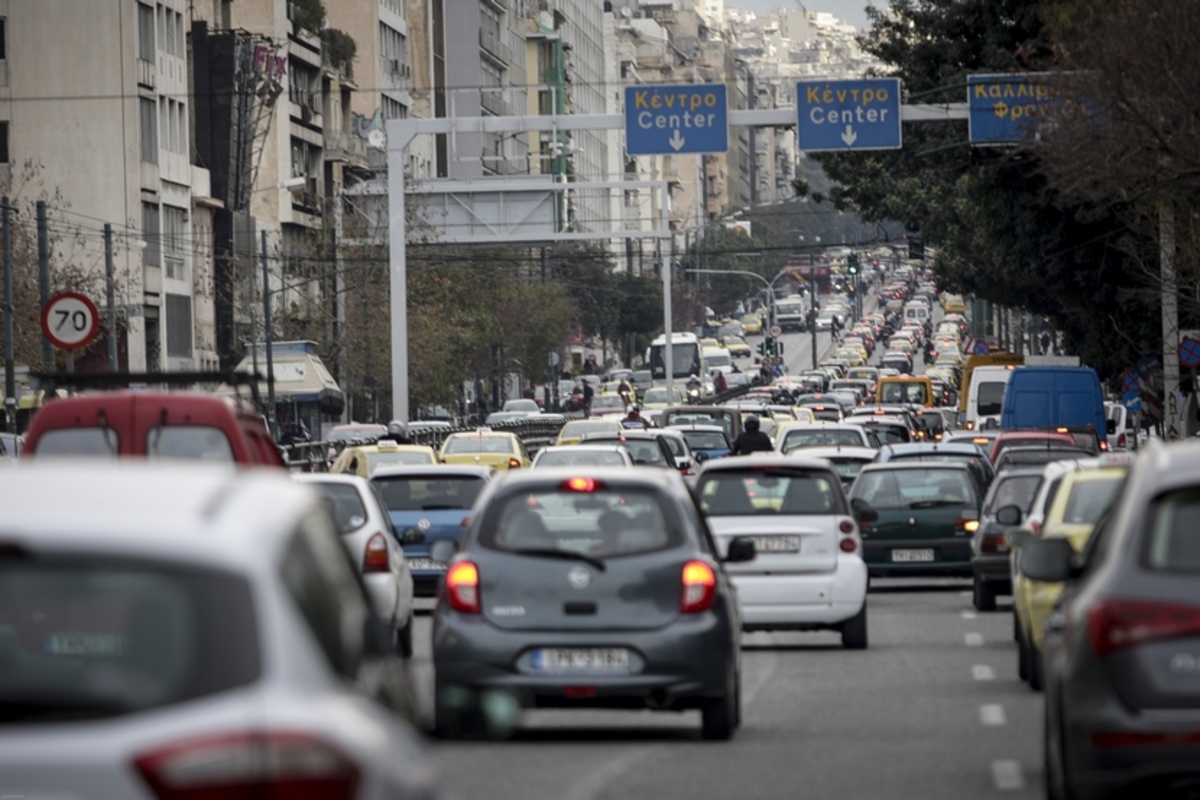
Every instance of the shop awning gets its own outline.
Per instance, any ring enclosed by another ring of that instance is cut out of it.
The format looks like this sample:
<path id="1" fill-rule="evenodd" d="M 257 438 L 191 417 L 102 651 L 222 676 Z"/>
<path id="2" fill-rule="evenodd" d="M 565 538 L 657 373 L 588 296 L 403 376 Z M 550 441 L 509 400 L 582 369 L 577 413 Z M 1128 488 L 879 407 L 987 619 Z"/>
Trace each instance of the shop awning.
<path id="1" fill-rule="evenodd" d="M 318 355 L 316 343 L 311 341 L 272 342 L 271 348 L 276 400 L 282 403 L 314 403 L 319 405 L 322 412 L 329 414 L 340 414 L 344 404 L 344 394 Z M 266 346 L 261 344 L 252 346 L 252 350 L 236 367 L 237 372 L 252 374 L 255 366 L 254 353 L 258 351 L 257 366 L 258 375 L 267 376 Z M 268 382 L 262 379 L 259 383 L 259 393 L 264 398 L 268 396 Z"/>

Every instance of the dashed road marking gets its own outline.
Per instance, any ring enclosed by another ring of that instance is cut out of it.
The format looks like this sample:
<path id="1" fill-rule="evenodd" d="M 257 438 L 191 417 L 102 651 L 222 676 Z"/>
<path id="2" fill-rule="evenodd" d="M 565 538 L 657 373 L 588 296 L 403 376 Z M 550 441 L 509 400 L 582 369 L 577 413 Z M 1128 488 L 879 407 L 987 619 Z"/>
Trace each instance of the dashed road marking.
<path id="1" fill-rule="evenodd" d="M 1024 780 L 1020 763 L 1014 760 L 995 760 L 992 765 L 993 780 L 997 789 L 1003 791 L 1016 791 L 1024 788 Z"/>
<path id="2" fill-rule="evenodd" d="M 967 590 L 969 591 L 962 591 L 958 594 L 962 597 L 973 597 L 973 591 Z"/>
<path id="3" fill-rule="evenodd" d="M 978 681 L 989 681 L 995 679 L 995 674 L 993 669 L 987 665 L 973 665 L 972 670 L 973 678 Z"/>
<path id="4" fill-rule="evenodd" d="M 980 720 L 983 725 L 990 726 L 1000 726 L 1006 724 L 1006 718 L 1003 706 L 998 704 L 985 704 L 980 706 Z"/>
<path id="5" fill-rule="evenodd" d="M 976 632 L 971 632 L 964 635 L 966 646 L 982 646 L 984 642 L 983 634 Z"/>
<path id="6" fill-rule="evenodd" d="M 966 620 L 973 620 L 977 618 L 977 613 L 973 611 L 965 610 L 961 612 L 962 618 Z"/>

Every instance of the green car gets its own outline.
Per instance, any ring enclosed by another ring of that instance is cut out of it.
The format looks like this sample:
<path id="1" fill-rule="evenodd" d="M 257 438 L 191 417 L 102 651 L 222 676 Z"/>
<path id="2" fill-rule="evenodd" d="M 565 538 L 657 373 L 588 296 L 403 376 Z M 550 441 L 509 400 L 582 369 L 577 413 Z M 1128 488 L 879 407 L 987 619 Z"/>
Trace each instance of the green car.
<path id="1" fill-rule="evenodd" d="M 859 474 L 851 491 L 851 502 L 856 511 L 869 507 L 878 513 L 878 519 L 861 527 L 865 559 L 871 575 L 916 575 L 945 574 L 971 575 L 971 537 L 978 526 L 982 495 L 966 464 L 950 462 L 888 462 L 867 465 Z"/>

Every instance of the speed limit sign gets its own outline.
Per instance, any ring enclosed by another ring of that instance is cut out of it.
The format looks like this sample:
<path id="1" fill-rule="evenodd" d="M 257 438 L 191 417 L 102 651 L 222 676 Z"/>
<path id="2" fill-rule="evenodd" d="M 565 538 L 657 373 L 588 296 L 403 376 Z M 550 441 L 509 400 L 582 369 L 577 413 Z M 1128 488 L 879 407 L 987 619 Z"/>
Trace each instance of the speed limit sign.
<path id="1" fill-rule="evenodd" d="M 51 297 L 42 310 L 41 324 L 44 335 L 55 347 L 66 350 L 77 350 L 85 347 L 95 339 L 99 330 L 99 314 L 95 304 L 87 297 L 77 292 L 62 292 Z"/>
<path id="2" fill-rule="evenodd" d="M 779 338 L 782 334 L 782 328 L 778 325 L 772 325 L 769 331 L 769 335 L 773 338 Z"/>

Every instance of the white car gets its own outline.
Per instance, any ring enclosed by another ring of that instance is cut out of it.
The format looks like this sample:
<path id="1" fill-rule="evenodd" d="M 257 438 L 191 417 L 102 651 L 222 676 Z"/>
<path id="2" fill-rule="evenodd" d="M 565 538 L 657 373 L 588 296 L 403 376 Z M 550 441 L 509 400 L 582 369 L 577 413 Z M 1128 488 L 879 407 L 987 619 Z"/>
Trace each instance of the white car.
<path id="1" fill-rule="evenodd" d="M 724 554 L 735 537 L 751 537 L 757 551 L 754 560 L 724 566 L 736 587 L 745 631 L 788 630 L 838 630 L 847 649 L 867 648 L 867 568 L 863 560 L 860 533 L 840 478 L 828 461 L 775 455 L 755 455 L 707 461 L 698 473 L 696 493 L 720 554 Z"/>
<path id="2" fill-rule="evenodd" d="M 376 615 L 388 625 L 397 648 L 407 658 L 413 653 L 413 580 L 402 545 L 379 498 L 365 478 L 348 474 L 310 473 L 293 475 L 295 479 L 311 486 L 323 496 L 341 534 L 341 541 L 347 550 L 367 589 Z"/>
<path id="3" fill-rule="evenodd" d="M 539 450 L 532 463 L 533 468 L 576 466 L 633 466 L 633 462 L 627 449 L 618 445 L 581 445 L 548 446 Z"/>
<path id="4" fill-rule="evenodd" d="M 338 542 L 339 534 L 315 491 L 275 471 L 139 462 L 106 465 L 44 462 L 7 470 L 0 491 L 5 524 L 0 536 L 0 702 L 6 722 L 0 729 L 0 769 L 4 793 L 21 797 L 111 800 L 230 796 L 300 796 L 372 800 L 438 797 L 429 755 L 414 728 L 381 701 L 404 701 L 403 663 L 380 640 L 364 589 Z"/>
<path id="5" fill-rule="evenodd" d="M 873 448 L 875 444 L 870 435 L 862 426 L 849 423 L 818 423 L 789 425 L 776 444 L 777 453 L 786 455 L 805 448 L 854 447 Z"/>
<path id="6" fill-rule="evenodd" d="M 872 447 L 842 446 L 840 447 L 817 447 L 796 449 L 792 453 L 792 457 L 811 459 L 823 459 L 829 461 L 838 475 L 848 494 L 855 479 L 864 466 L 875 461 L 880 451 Z"/>

